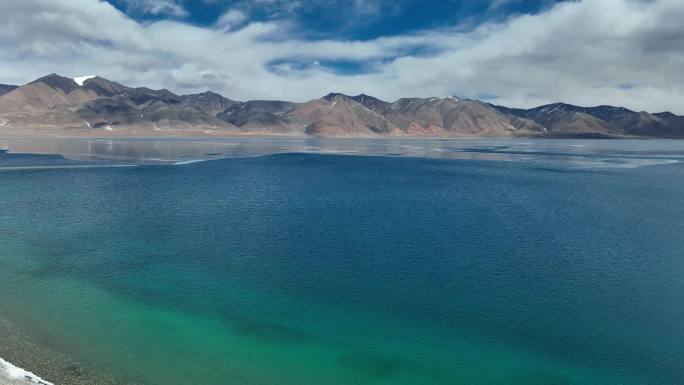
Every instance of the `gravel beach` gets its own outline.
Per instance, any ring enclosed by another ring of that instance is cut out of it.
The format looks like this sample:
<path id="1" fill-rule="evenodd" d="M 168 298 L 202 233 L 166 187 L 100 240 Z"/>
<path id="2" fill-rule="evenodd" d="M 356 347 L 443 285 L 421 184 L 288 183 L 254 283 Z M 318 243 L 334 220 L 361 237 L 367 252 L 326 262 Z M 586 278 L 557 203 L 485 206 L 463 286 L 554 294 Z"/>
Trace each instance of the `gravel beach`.
<path id="1" fill-rule="evenodd" d="M 98 368 L 89 368 L 57 351 L 48 348 L 18 328 L 16 325 L 0 315 L 0 385 L 34 385 L 38 384 L 49 385 L 124 385 L 140 384 L 140 381 L 129 379 L 117 378 Z"/>

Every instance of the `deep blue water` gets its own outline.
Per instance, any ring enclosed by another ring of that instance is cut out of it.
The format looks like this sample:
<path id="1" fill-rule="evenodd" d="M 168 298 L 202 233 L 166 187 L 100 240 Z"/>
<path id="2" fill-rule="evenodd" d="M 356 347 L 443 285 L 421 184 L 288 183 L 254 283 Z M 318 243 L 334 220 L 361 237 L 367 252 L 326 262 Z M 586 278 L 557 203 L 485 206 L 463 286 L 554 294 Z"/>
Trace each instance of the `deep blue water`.
<path id="1" fill-rule="evenodd" d="M 188 384 L 197 381 L 231 384 L 472 384 L 681 385 L 684 381 L 684 166 L 676 164 L 624 169 L 579 169 L 541 163 L 295 154 L 281 154 L 254 158 L 228 159 L 177 166 L 3 171 L 0 177 L 0 311 L 49 346 L 86 363 L 150 383 Z"/>

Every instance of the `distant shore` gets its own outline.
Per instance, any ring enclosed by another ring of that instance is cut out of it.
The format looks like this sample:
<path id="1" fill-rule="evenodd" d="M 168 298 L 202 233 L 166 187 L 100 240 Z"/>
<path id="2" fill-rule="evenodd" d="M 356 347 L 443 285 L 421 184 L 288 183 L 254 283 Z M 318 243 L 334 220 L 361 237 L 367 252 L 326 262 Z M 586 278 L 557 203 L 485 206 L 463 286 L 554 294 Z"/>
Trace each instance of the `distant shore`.
<path id="1" fill-rule="evenodd" d="M 280 138 L 319 138 L 342 139 L 379 139 L 383 140 L 404 139 L 432 140 L 443 139 L 669 139 L 665 137 L 644 137 L 633 135 L 616 135 L 597 133 L 561 134 L 551 135 L 516 135 L 504 136 L 450 135 L 367 135 L 361 134 L 339 135 L 311 135 L 296 133 L 285 133 L 265 130 L 259 131 L 237 131 L 213 129 L 185 128 L 170 128 L 155 130 L 138 127 L 118 127 L 112 130 L 71 128 L 66 127 L 44 126 L 18 127 L 17 126 L 0 126 L 0 137 L 9 138 L 25 138 L 29 137 L 42 138 L 54 137 L 59 138 L 194 138 L 246 138 L 257 137 Z"/>

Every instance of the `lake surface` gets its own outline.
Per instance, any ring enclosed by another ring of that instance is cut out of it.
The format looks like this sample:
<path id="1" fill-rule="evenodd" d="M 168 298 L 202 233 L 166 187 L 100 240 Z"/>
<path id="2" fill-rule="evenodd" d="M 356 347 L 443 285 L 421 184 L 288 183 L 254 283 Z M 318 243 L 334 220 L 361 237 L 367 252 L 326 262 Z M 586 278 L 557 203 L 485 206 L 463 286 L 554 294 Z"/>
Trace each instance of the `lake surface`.
<path id="1" fill-rule="evenodd" d="M 264 138 L 207 140 L 0 140 L 12 153 L 0 153 L 0 312 L 40 346 L 68 357 L 83 366 L 134 383 L 154 385 L 229 384 L 298 385 L 317 384 L 608 385 L 681 385 L 684 381 L 684 165 L 684 141 L 504 140 L 341 140 Z"/>

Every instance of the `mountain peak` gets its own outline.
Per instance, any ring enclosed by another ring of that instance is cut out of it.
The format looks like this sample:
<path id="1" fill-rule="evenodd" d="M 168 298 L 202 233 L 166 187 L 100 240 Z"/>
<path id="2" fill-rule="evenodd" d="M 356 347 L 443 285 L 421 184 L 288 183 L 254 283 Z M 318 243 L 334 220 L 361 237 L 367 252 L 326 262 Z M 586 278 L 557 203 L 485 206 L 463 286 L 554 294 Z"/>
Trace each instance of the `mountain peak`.
<path id="1" fill-rule="evenodd" d="M 353 99 L 361 103 L 361 104 L 376 103 L 380 102 L 381 103 L 386 103 L 381 100 L 375 97 L 365 94 L 364 95 L 363 93 L 353 97 L 351 98 Z"/>
<path id="2" fill-rule="evenodd" d="M 51 73 L 47 75 L 46 75 L 35 80 L 34 82 L 39 81 L 47 80 L 57 78 L 69 79 L 55 73 Z"/>
<path id="3" fill-rule="evenodd" d="M 356 96 L 352 97 L 352 99 L 372 110 L 383 115 L 391 108 L 391 103 L 386 102 L 379 99 L 375 97 L 365 94 L 361 94 Z"/>
<path id="4" fill-rule="evenodd" d="M 45 76 L 40 78 L 28 84 L 34 84 L 41 83 L 46 85 L 54 89 L 59 90 L 67 94 L 80 87 L 73 79 L 64 77 L 54 73 Z"/>
<path id="5" fill-rule="evenodd" d="M 349 96 L 345 95 L 345 94 L 332 92 L 327 95 L 323 97 L 323 99 L 329 101 L 333 101 L 339 98 L 344 98 L 351 99 Z"/>
<path id="6" fill-rule="evenodd" d="M 556 102 L 554 103 L 545 105 L 529 110 L 538 113 L 549 114 L 559 112 L 576 112 L 581 110 L 581 108 L 576 106 L 560 102 Z"/>
<path id="7" fill-rule="evenodd" d="M 99 76 L 94 76 L 83 80 L 82 86 L 87 89 L 94 91 L 99 96 L 105 96 L 110 97 L 124 92 L 129 89 L 129 88 L 119 83 L 105 79 Z"/>
<path id="8" fill-rule="evenodd" d="M 222 95 L 212 91 L 205 91 L 205 92 L 194 94 L 182 95 L 181 98 L 185 100 L 202 100 L 208 102 L 208 101 L 219 102 L 224 102 L 228 101 L 232 102 L 233 101 L 227 98 Z"/>
<path id="9" fill-rule="evenodd" d="M 374 97 L 366 94 L 364 93 L 358 95 L 353 97 L 355 99 L 363 99 L 361 100 L 370 99 L 378 99 Z"/>
<path id="10" fill-rule="evenodd" d="M 217 93 L 210 91 L 206 91 L 204 92 L 196 94 L 199 96 L 204 96 L 219 97 L 223 97 L 223 96 Z"/>
<path id="11" fill-rule="evenodd" d="M 206 91 L 201 93 L 184 95 L 180 96 L 181 100 L 185 103 L 192 106 L 204 109 L 219 110 L 223 111 L 225 108 L 236 104 L 236 102 L 225 97 L 217 93 L 210 91 Z"/>

